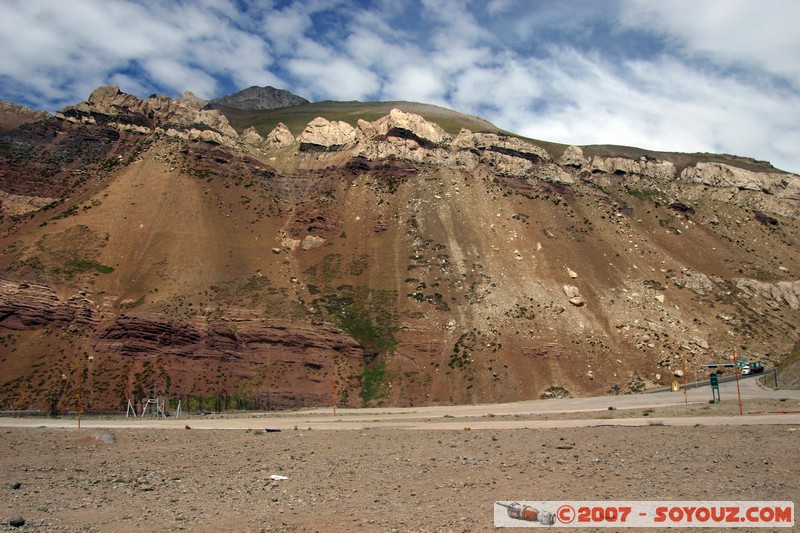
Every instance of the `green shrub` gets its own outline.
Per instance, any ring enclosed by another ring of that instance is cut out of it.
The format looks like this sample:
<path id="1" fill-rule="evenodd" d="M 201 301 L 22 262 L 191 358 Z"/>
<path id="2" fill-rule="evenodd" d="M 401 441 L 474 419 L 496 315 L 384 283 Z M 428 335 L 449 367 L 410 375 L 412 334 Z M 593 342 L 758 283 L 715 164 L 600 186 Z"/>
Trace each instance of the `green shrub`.
<path id="1" fill-rule="evenodd" d="M 386 393 L 383 388 L 386 372 L 386 367 L 385 363 L 379 363 L 375 362 L 365 366 L 361 378 L 361 390 L 360 395 L 365 406 L 372 400 L 384 397 Z"/>
<path id="2" fill-rule="evenodd" d="M 94 261 L 86 260 L 72 260 L 66 263 L 66 272 L 69 274 L 91 271 L 95 271 L 104 274 L 109 274 L 115 272 L 113 267 L 101 264 Z"/>

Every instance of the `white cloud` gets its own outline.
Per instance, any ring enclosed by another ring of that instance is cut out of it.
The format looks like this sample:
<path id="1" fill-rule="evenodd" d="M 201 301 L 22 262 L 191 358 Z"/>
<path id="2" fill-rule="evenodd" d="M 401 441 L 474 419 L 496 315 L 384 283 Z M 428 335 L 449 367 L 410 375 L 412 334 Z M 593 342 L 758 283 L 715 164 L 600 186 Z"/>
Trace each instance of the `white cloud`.
<path id="1" fill-rule="evenodd" d="M 134 80 L 135 87 L 120 87 L 126 91 L 135 93 L 144 88 L 146 93 L 168 91 L 176 95 L 188 89 L 206 97 L 218 96 L 218 76 L 228 76 L 235 80 L 279 80 L 267 70 L 272 61 L 268 44 L 253 34 L 240 29 L 238 22 L 225 17 L 236 12 L 228 2 L 208 2 L 204 9 L 198 9 L 196 4 L 143 4 L 122 1 L 102 2 L 75 0 L 70 2 L 44 1 L 25 2 L 11 0 L 0 4 L 0 39 L 4 44 L 4 58 L 0 63 L 0 75 L 16 81 L 16 92 L 26 92 L 28 100 L 38 100 L 52 109 L 85 99 L 93 88 L 105 83 Z M 145 66 L 144 76 L 136 70 L 140 65 Z"/>
<path id="2" fill-rule="evenodd" d="M 800 32 L 797 28 L 800 23 L 800 3 L 795 0 L 772 0 L 763 2 L 748 0 L 706 0 L 699 2 L 688 0 L 628 0 L 622 3 L 621 22 L 630 28 L 648 29 L 666 36 L 673 44 L 687 54 L 709 58 L 726 65 L 764 69 L 791 81 L 796 88 L 800 88 Z"/>
<path id="3" fill-rule="evenodd" d="M 383 74 L 391 72 L 406 65 L 421 62 L 426 55 L 421 49 L 409 42 L 392 39 L 364 28 L 356 28 L 343 42 L 343 51 L 357 63 Z"/>
<path id="4" fill-rule="evenodd" d="M 491 65 L 484 67 L 466 68 L 456 77 L 453 91 L 452 102 L 457 109 L 476 110 L 484 109 L 492 110 L 493 119 L 508 125 L 518 123 L 520 118 L 533 112 L 533 108 L 542 94 L 540 79 L 543 75 L 539 70 L 539 65 L 532 61 L 510 55 L 506 55 Z"/>
<path id="5" fill-rule="evenodd" d="M 284 53 L 289 53 L 295 45 L 300 36 L 304 34 L 306 30 L 312 27 L 312 22 L 310 16 L 302 7 L 288 6 L 282 10 L 274 11 L 265 15 L 264 22 L 264 36 L 270 40 L 278 51 Z"/>
<path id="6" fill-rule="evenodd" d="M 391 100 L 406 100 L 443 105 L 447 104 L 445 97 L 447 88 L 440 72 L 428 65 L 415 65 L 406 66 L 390 73 L 383 93 L 385 98 Z"/>
<path id="7" fill-rule="evenodd" d="M 153 94 L 157 94 L 159 93 L 153 90 L 152 85 L 144 82 L 141 76 L 133 76 L 122 73 L 116 73 L 111 75 L 107 81 L 108 84 L 117 85 L 124 92 L 131 94 L 138 95 L 143 98 L 147 97 Z M 89 89 L 85 96 L 83 97 L 85 100 L 93 89 Z"/>
<path id="8" fill-rule="evenodd" d="M 734 76 L 723 77 L 691 67 L 673 58 L 662 57 L 654 61 L 631 61 L 618 65 L 597 57 L 562 48 L 552 50 L 548 58 L 536 61 L 545 100 L 558 103 L 538 112 L 527 112 L 498 125 L 531 137 L 571 144 L 619 144 L 666 151 L 721 151 L 745 156 L 766 157 L 779 167 L 797 171 L 796 154 L 785 148 L 800 143 L 800 130 L 797 126 L 798 111 L 786 113 L 788 109 L 800 109 L 800 96 L 775 91 L 765 94 L 763 87 L 750 86 Z M 500 109 L 499 115 L 504 121 L 513 116 L 512 108 Z"/>
<path id="9" fill-rule="evenodd" d="M 202 98 L 209 99 L 217 93 L 217 83 L 214 78 L 202 70 L 188 66 L 171 58 L 160 57 L 142 61 L 141 64 L 151 79 L 155 81 L 158 85 L 166 88 L 173 93 L 180 93 L 190 86 L 193 93 Z"/>
<path id="10" fill-rule="evenodd" d="M 502 14 L 511 11 L 514 5 L 514 0 L 492 0 L 487 3 L 486 7 L 488 14 L 493 15 Z"/>
<path id="11" fill-rule="evenodd" d="M 298 80 L 302 93 L 311 95 L 315 98 L 343 100 L 367 100 L 379 91 L 381 85 L 378 76 L 369 70 L 361 67 L 347 58 L 338 57 L 298 59 L 290 60 L 286 67 Z"/>
<path id="12" fill-rule="evenodd" d="M 482 39 L 492 39 L 490 32 L 483 28 L 473 14 L 467 7 L 468 3 L 466 0 L 422 0 L 423 7 L 421 17 L 437 24 L 437 30 L 431 39 L 440 49 L 455 42 L 476 42 Z"/>

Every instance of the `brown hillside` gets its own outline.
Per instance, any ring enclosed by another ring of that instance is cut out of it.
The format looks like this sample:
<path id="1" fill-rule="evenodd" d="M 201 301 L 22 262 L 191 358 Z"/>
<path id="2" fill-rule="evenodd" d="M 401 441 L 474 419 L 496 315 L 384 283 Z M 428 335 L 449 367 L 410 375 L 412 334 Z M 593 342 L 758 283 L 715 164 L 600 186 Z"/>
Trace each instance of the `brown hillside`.
<path id="1" fill-rule="evenodd" d="M 5 408 L 74 409 L 77 388 L 90 410 L 111 410 L 146 396 L 206 398 L 205 408 L 316 405 L 402 405 L 512 401 L 550 395 L 600 393 L 669 384 L 685 365 L 691 376 L 698 364 L 730 358 L 734 350 L 776 364 L 798 341 L 797 278 L 798 200 L 787 192 L 798 185 L 798 176 L 749 173 L 721 177 L 661 177 L 662 168 L 608 160 L 556 161 L 526 142 L 487 134 L 435 142 L 423 136 L 435 128 L 401 113 L 341 150 L 302 142 L 280 149 L 245 145 L 222 126 L 208 127 L 207 111 L 173 108 L 157 100 L 126 102 L 118 116 L 107 115 L 99 96 L 43 123 L 3 134 L 0 188 L 4 191 L 0 264 L 0 404 Z M 754 180 L 773 191 L 768 195 L 752 186 Z M 128 96 L 106 91 L 116 102 Z"/>

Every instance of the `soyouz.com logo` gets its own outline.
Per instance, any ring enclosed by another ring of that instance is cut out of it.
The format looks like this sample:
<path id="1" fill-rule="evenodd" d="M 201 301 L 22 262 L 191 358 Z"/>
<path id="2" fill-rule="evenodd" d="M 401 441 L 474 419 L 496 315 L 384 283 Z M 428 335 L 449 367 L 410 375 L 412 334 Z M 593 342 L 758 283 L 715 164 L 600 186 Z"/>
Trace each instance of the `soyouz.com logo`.
<path id="1" fill-rule="evenodd" d="M 494 503 L 494 526 L 499 527 L 612 527 L 616 528 L 635 527 L 671 527 L 680 528 L 703 527 L 789 528 L 794 526 L 794 503 L 789 501 L 499 501 Z"/>

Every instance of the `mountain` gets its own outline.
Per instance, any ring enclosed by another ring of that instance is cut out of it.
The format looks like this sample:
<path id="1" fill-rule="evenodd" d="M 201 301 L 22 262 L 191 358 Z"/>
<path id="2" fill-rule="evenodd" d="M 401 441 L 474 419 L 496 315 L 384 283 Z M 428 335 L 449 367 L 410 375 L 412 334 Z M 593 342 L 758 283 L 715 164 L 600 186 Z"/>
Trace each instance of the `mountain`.
<path id="1" fill-rule="evenodd" d="M 31 110 L 23 106 L 9 102 L 4 101 L 0 101 L 0 131 L 8 131 L 13 130 L 24 124 L 47 119 L 51 115 L 44 111 L 39 111 Z"/>
<path id="2" fill-rule="evenodd" d="M 217 108 L 224 107 L 242 111 L 260 111 L 286 107 L 310 103 L 305 98 L 295 95 L 288 91 L 274 88 L 270 86 L 261 87 L 253 86 L 236 93 L 213 100 L 209 103 L 211 108 Z"/>
<path id="3" fill-rule="evenodd" d="M 476 117 L 414 103 L 316 103 L 258 112 L 209 109 L 195 96 L 139 98 L 102 86 L 85 101 L 0 134 L 0 405 L 10 409 L 75 410 L 77 392 L 91 411 L 124 409 L 128 401 L 155 395 L 188 401 L 193 409 L 248 407 L 285 408 L 307 405 L 406 405 L 513 401 L 532 398 L 633 391 L 670 384 L 680 374 L 702 377 L 699 364 L 730 360 L 734 353 L 773 365 L 795 351 L 800 320 L 798 265 L 800 178 L 761 162 L 730 155 L 661 153 L 614 146 L 568 146 L 516 137 Z"/>

